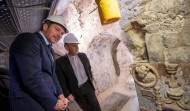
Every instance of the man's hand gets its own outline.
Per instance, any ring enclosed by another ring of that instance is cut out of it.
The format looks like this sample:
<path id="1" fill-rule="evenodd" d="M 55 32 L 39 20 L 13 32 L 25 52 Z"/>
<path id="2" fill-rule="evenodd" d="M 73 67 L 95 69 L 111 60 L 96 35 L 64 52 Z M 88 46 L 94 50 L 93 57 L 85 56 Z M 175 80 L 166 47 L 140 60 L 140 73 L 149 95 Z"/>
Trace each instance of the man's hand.
<path id="1" fill-rule="evenodd" d="M 65 110 L 66 106 L 67 108 L 67 103 L 64 102 L 60 100 L 57 101 L 59 102 L 55 105 L 54 110 Z"/>
<path id="2" fill-rule="evenodd" d="M 68 102 L 63 94 L 60 94 L 58 97 L 58 99 L 62 101 L 67 108 L 67 102 Z"/>
<path id="3" fill-rule="evenodd" d="M 66 99 L 63 94 L 60 94 L 58 97 L 59 100 L 66 101 L 65 99 Z"/>
<path id="4" fill-rule="evenodd" d="M 71 94 L 67 97 L 69 101 L 74 101 L 74 98 L 72 94 Z"/>

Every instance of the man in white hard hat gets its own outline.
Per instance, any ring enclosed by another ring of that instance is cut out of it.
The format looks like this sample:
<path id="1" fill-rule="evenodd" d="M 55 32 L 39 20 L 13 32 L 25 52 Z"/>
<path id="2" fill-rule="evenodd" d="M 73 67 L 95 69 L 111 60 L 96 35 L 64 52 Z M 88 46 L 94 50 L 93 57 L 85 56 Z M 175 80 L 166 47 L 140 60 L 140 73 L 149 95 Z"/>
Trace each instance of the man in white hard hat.
<path id="1" fill-rule="evenodd" d="M 78 39 L 71 33 L 70 33 L 66 35 L 64 39 L 64 46 L 68 53 L 56 60 L 56 73 L 60 84 L 63 90 L 65 97 L 67 97 L 69 101 L 73 101 L 76 100 L 76 101 L 81 108 L 85 111 L 101 111 L 101 109 L 98 101 L 95 94 L 95 89 L 92 82 L 92 77 L 91 66 L 87 57 L 85 53 L 83 53 L 79 52 L 78 43 L 79 45 Z"/>
<path id="2" fill-rule="evenodd" d="M 55 65 L 54 54 L 50 44 L 58 42 L 61 39 L 62 35 L 68 32 L 63 17 L 56 15 L 52 15 L 47 18 L 43 23 L 41 31 L 33 33 L 23 33 L 18 35 L 12 44 L 10 48 L 10 55 L 9 59 L 10 73 L 11 80 L 10 81 L 10 107 L 11 111 L 42 111 L 63 110 L 67 107 L 67 103 L 63 94 L 62 89 L 60 86 L 55 73 Z"/>

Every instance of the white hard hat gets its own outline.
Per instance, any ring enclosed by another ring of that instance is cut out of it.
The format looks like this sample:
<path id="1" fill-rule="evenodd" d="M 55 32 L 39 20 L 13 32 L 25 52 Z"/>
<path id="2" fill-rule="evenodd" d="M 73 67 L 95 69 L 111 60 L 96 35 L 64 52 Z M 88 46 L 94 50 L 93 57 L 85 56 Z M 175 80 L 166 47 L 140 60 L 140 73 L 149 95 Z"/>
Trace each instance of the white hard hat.
<path id="1" fill-rule="evenodd" d="M 63 26 L 64 27 L 66 31 L 64 32 L 68 33 L 69 32 L 67 28 L 66 29 L 65 20 L 63 17 L 63 16 L 56 15 L 52 15 L 48 17 L 44 20 L 44 22 L 48 20 L 59 24 Z"/>
<path id="2" fill-rule="evenodd" d="M 69 34 L 65 35 L 64 40 L 63 39 L 64 43 L 76 43 L 80 44 L 78 40 L 75 36 L 75 35 L 71 33 L 67 33 Z"/>

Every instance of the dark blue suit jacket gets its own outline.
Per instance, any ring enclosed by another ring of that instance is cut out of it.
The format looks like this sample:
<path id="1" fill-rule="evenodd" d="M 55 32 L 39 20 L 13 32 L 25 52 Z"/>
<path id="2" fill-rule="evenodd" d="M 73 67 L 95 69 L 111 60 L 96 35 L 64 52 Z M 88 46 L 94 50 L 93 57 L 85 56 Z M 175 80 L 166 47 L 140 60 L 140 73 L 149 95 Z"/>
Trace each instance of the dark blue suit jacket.
<path id="1" fill-rule="evenodd" d="M 55 63 L 52 59 L 52 58 L 51 54 L 44 40 L 41 35 L 37 32 L 35 33 L 25 33 L 18 35 L 18 36 L 12 44 L 10 48 L 10 55 L 9 59 L 10 75 L 11 78 L 10 83 L 10 100 L 11 110 L 14 111 L 51 111 L 56 104 L 57 102 L 57 96 L 61 94 L 62 94 L 62 90 L 57 79 L 57 77 L 55 73 Z"/>

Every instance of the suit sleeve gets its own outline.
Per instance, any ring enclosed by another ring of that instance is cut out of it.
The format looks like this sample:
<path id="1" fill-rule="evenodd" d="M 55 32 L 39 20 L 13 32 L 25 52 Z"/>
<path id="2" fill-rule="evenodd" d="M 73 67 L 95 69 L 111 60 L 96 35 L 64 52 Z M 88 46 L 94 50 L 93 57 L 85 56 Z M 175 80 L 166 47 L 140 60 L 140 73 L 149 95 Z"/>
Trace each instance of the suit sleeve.
<path id="1" fill-rule="evenodd" d="M 56 88 L 56 92 L 57 90 L 56 95 L 59 96 L 61 94 L 63 94 L 63 91 L 58 80 L 57 75 L 56 73 L 54 76 L 54 79 Z"/>
<path id="2" fill-rule="evenodd" d="M 43 80 L 43 75 L 48 72 L 43 72 L 41 68 L 41 64 L 42 60 L 40 54 L 40 43 L 33 37 L 29 37 L 30 35 L 24 35 L 28 37 L 24 37 L 23 37 L 22 41 L 17 41 L 17 43 L 12 47 L 11 52 L 13 53 L 16 60 L 17 65 L 19 69 L 21 78 L 24 85 L 24 86 L 30 95 L 40 102 L 44 107 L 45 109 L 49 111 L 52 110 L 55 105 L 57 101 L 57 99 L 55 95 L 49 89 L 44 79 Z"/>
<path id="3" fill-rule="evenodd" d="M 56 71 L 57 77 L 59 81 L 60 85 L 63 90 L 63 93 L 65 97 L 68 97 L 71 93 L 68 88 L 66 83 L 66 79 L 65 75 L 66 77 L 65 73 L 66 74 L 64 70 L 65 66 L 64 68 L 64 63 L 63 59 L 59 58 L 61 59 L 56 60 Z"/>

